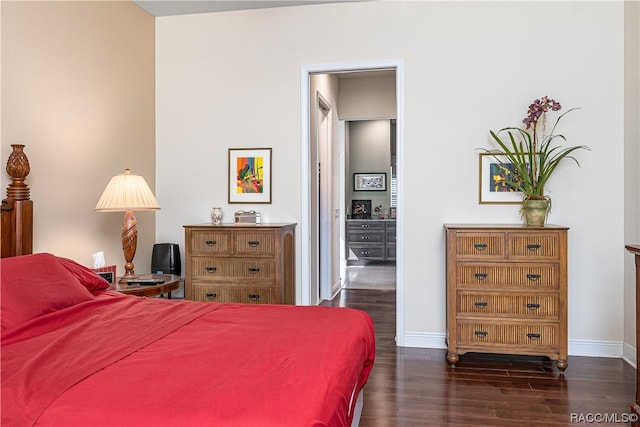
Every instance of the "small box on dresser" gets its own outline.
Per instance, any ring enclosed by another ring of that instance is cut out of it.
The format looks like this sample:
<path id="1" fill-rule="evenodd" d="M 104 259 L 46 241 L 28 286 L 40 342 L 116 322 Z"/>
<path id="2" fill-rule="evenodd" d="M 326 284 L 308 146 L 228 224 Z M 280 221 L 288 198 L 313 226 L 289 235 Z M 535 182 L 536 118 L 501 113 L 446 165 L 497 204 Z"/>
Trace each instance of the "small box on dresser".
<path id="1" fill-rule="evenodd" d="M 271 304 L 295 304 L 295 224 L 257 224 L 245 225 L 235 224 L 225 225 L 203 224 L 199 225 L 185 225 L 185 299 L 209 302 L 229 302 Z"/>
<path id="2" fill-rule="evenodd" d="M 454 367 L 460 355 L 469 352 L 481 352 L 546 356 L 555 361 L 561 371 L 566 370 L 568 346 L 567 323 L 567 227 L 550 225 L 542 227 L 530 227 L 522 225 L 485 225 L 445 224 L 446 237 L 447 287 L 447 360 Z"/>

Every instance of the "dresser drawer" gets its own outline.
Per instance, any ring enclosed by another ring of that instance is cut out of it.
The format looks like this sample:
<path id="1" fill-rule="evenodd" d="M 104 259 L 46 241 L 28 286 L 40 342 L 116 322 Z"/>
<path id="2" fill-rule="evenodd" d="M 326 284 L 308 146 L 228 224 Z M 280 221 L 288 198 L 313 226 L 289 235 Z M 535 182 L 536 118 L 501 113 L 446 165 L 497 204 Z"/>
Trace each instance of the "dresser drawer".
<path id="1" fill-rule="evenodd" d="M 540 233 L 510 232 L 507 239 L 508 255 L 509 260 L 556 260 L 560 258 L 561 247 L 560 244 L 560 235 L 557 233 Z"/>
<path id="2" fill-rule="evenodd" d="M 504 259 L 506 255 L 506 232 L 457 232 L 455 241 L 456 252 L 455 256 L 460 260 L 481 260 Z"/>
<path id="3" fill-rule="evenodd" d="M 228 280 L 233 278 L 238 279 L 265 280 L 275 280 L 275 263 L 273 259 L 231 258 L 211 258 L 195 257 L 191 259 L 191 278 L 195 281 L 205 281 Z"/>
<path id="4" fill-rule="evenodd" d="M 271 304 L 278 303 L 279 297 L 274 286 L 230 286 L 193 283 L 193 300 L 204 302 L 227 302 L 231 301 L 239 303 L 254 304 Z"/>
<path id="5" fill-rule="evenodd" d="M 503 317 L 516 316 L 522 319 L 533 318 L 541 318 L 557 319 L 559 313 L 558 308 L 558 297 L 556 293 L 546 294 L 525 294 L 519 293 L 510 295 L 499 292 L 482 292 L 484 293 L 459 291 L 457 298 L 458 316 L 461 317 L 467 316 L 482 317 Z"/>
<path id="6" fill-rule="evenodd" d="M 503 344 L 507 346 L 512 345 L 516 345 L 524 349 L 547 348 L 557 348 L 559 333 L 559 325 L 554 323 L 535 323 L 522 324 L 490 322 L 459 321 L 457 325 L 458 339 L 458 343 L 462 346 L 474 345 L 479 346 L 488 344 L 495 345 Z"/>
<path id="7" fill-rule="evenodd" d="M 490 290 L 495 288 L 508 289 L 537 288 L 544 289 L 558 289 L 560 278 L 558 265 L 551 263 L 513 264 L 461 262 L 456 264 L 456 273 L 455 282 L 460 289 L 469 288 L 477 288 Z"/>
<path id="8" fill-rule="evenodd" d="M 234 239 L 235 247 L 234 253 L 240 255 L 256 255 L 261 256 L 270 255 L 274 255 L 275 242 L 273 232 L 262 232 L 258 230 L 254 231 L 243 230 L 239 230 L 234 233 Z"/>
<path id="9" fill-rule="evenodd" d="M 192 232 L 192 237 L 191 241 L 186 243 L 191 244 L 191 253 L 196 254 L 231 254 L 231 231 L 227 230 L 212 230 L 203 231 L 197 230 Z"/>

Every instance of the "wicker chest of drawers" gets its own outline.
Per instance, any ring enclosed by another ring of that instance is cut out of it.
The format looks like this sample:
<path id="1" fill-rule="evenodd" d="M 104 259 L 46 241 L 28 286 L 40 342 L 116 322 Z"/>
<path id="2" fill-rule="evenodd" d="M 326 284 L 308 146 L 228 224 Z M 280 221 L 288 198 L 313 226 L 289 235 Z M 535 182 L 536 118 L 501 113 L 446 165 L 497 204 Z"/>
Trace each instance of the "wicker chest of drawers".
<path id="1" fill-rule="evenodd" d="M 447 360 L 452 366 L 456 364 L 460 355 L 469 352 L 484 352 L 508 354 L 541 355 L 556 361 L 558 368 L 563 372 L 567 366 L 567 227 L 554 226 L 532 227 L 513 225 L 469 225 L 445 224 L 446 235 L 447 281 Z"/>
<path id="2" fill-rule="evenodd" d="M 185 225 L 185 299 L 209 302 L 230 302 L 268 304 L 295 304 L 295 224 L 218 225 L 205 224 L 201 225 Z"/>

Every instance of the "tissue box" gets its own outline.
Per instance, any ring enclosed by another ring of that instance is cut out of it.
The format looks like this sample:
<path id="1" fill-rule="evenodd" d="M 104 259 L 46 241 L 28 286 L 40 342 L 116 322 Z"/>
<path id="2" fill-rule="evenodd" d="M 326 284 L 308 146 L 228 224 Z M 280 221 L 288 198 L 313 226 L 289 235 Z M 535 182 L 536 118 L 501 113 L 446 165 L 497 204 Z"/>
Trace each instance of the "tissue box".
<path id="1" fill-rule="evenodd" d="M 106 266 L 97 268 L 92 268 L 92 271 L 99 275 L 109 282 L 111 284 L 115 283 L 116 273 L 116 265 L 108 265 L 110 266 Z"/>

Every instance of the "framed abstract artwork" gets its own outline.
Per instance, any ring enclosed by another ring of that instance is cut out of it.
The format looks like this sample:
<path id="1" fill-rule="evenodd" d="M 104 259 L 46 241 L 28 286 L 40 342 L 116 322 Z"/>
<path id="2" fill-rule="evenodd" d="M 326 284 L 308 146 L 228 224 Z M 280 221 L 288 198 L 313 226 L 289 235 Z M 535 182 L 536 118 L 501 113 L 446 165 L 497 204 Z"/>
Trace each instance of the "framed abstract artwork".
<path id="1" fill-rule="evenodd" d="M 353 191 L 386 191 L 387 187 L 386 180 L 386 173 L 353 173 Z"/>
<path id="2" fill-rule="evenodd" d="M 508 160 L 506 156 L 488 153 L 480 153 L 479 170 L 479 204 L 517 204 L 522 203 L 523 193 L 507 182 L 508 178 L 513 175 L 514 171 L 513 166 Z"/>
<path id="3" fill-rule="evenodd" d="M 263 204 L 268 204 L 272 203 L 271 158 L 272 148 L 232 148 L 228 150 L 228 203 Z"/>

